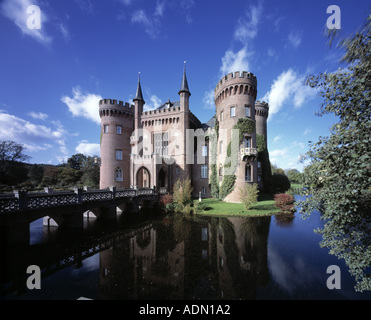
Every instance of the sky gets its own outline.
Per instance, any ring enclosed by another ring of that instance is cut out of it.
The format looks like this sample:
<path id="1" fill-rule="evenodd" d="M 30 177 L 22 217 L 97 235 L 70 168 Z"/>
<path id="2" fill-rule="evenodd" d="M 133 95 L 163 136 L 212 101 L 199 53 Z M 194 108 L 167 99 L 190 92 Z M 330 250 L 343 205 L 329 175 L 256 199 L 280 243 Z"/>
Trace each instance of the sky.
<path id="1" fill-rule="evenodd" d="M 26 146 L 25 153 L 31 157 L 30 163 L 61 164 L 74 154 L 99 155 L 100 123 L 98 103 L 100 99 L 114 99 L 131 102 L 135 95 L 139 71 L 146 110 L 155 108 L 169 100 L 177 102 L 185 60 L 190 93 L 190 110 L 204 123 L 216 114 L 213 96 L 215 85 L 225 74 L 236 71 L 250 71 L 258 78 L 258 100 L 264 100 L 271 106 L 268 121 L 268 146 L 271 162 L 283 169 L 295 168 L 302 171 L 305 164 L 299 161 L 301 155 L 308 151 L 308 142 L 330 134 L 329 128 L 338 120 L 330 115 L 316 117 L 322 100 L 317 91 L 305 85 L 304 81 L 308 75 L 337 71 L 343 52 L 334 45 L 330 48 L 325 33 L 331 23 L 340 22 L 339 39 L 351 35 L 365 22 L 371 3 L 365 0 L 279 0 L 223 0 L 0 0 L 0 34 L 2 46 L 0 52 L 0 140 L 13 140 Z M 330 5 L 337 5 L 341 12 L 336 16 L 334 11 L 326 12 Z"/>

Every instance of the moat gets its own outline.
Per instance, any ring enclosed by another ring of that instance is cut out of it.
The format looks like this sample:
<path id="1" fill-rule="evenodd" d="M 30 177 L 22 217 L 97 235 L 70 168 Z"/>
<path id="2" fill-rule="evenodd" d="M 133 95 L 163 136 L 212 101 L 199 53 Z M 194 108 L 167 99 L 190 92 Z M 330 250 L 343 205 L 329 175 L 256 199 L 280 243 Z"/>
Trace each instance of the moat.
<path id="1" fill-rule="evenodd" d="M 1 299 L 42 299 L 49 300 L 86 298 L 104 300 L 108 299 L 141 300 L 158 299 L 162 300 L 205 299 L 219 300 L 226 299 L 371 299 L 371 292 L 357 293 L 354 289 L 355 283 L 344 262 L 329 254 L 328 249 L 319 247 L 321 237 L 312 231 L 323 225 L 318 212 L 314 212 L 309 219 L 302 220 L 298 212 L 292 221 L 280 221 L 274 216 L 250 218 L 185 217 L 181 215 L 151 217 L 145 216 L 138 220 L 104 225 L 95 220 L 86 220 L 84 230 L 73 232 L 44 227 L 41 220 L 34 222 L 30 228 L 30 245 L 21 247 L 1 246 Z M 41 289 L 29 290 L 26 285 L 27 277 L 26 270 L 29 265 L 38 265 L 41 270 Z M 326 282 L 329 276 L 326 271 L 329 265 L 338 265 L 341 271 L 341 289 L 327 289 Z"/>

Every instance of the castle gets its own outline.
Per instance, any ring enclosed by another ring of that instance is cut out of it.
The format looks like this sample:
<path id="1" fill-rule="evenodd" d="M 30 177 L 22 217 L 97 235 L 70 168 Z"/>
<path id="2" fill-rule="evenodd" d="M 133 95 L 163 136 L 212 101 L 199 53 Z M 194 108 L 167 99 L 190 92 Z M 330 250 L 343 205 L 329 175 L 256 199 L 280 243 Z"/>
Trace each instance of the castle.
<path id="1" fill-rule="evenodd" d="M 190 91 L 184 66 L 178 101 L 168 101 L 156 109 L 148 111 L 143 110 L 145 104 L 139 76 L 136 94 L 132 105 L 121 101 L 105 99 L 99 101 L 99 112 L 101 120 L 101 136 L 100 140 L 101 152 L 100 188 L 114 187 L 121 188 L 151 188 L 155 186 L 161 193 L 169 192 L 178 179 L 190 178 L 193 186 L 193 196 L 212 197 L 213 189 L 222 194 L 225 201 L 240 202 L 239 189 L 247 183 L 257 183 L 260 189 L 264 188 L 264 167 L 259 157 L 260 151 L 257 146 L 259 140 L 261 149 L 267 148 L 267 120 L 269 109 L 268 103 L 256 101 L 257 91 L 257 77 L 249 72 L 235 72 L 224 76 L 218 83 L 214 91 L 216 114 L 206 123 L 202 123 L 190 110 Z"/>

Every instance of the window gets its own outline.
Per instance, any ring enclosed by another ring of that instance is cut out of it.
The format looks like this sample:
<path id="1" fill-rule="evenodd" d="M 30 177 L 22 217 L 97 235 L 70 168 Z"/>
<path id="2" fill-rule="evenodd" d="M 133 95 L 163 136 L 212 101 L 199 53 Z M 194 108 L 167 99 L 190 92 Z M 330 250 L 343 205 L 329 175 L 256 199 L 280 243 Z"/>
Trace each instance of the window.
<path id="1" fill-rule="evenodd" d="M 259 168 L 261 168 L 261 163 L 262 162 L 258 161 L 257 166 Z"/>
<path id="2" fill-rule="evenodd" d="M 219 154 L 222 154 L 223 152 L 223 141 L 220 141 L 219 144 Z"/>
<path id="3" fill-rule="evenodd" d="M 202 228 L 201 231 L 201 240 L 204 241 L 208 241 L 208 228 Z"/>
<path id="4" fill-rule="evenodd" d="M 205 145 L 206 146 L 202 146 L 202 156 L 205 156 L 206 158 L 207 154 L 207 146 Z"/>
<path id="5" fill-rule="evenodd" d="M 261 182 L 262 180 L 262 176 L 260 172 L 258 175 L 258 182 Z"/>
<path id="6" fill-rule="evenodd" d="M 247 117 L 251 117 L 251 107 L 246 105 L 245 106 L 245 116 Z"/>
<path id="7" fill-rule="evenodd" d="M 230 115 L 231 117 L 235 117 L 235 107 L 234 106 L 230 108 Z"/>
<path id="8" fill-rule="evenodd" d="M 247 148 L 251 148 L 251 138 L 249 137 L 245 137 L 244 140 L 244 147 Z"/>
<path id="9" fill-rule="evenodd" d="M 122 160 L 122 150 L 116 150 L 116 160 Z"/>
<path id="10" fill-rule="evenodd" d="M 154 153 L 161 155 L 168 155 L 168 147 L 169 143 L 168 138 L 168 132 L 164 132 L 166 133 L 155 133 L 154 136 Z"/>
<path id="11" fill-rule="evenodd" d="M 208 166 L 206 165 L 201 165 L 201 178 L 208 178 Z"/>
<path id="12" fill-rule="evenodd" d="M 219 171 L 219 181 L 222 181 L 223 175 L 223 168 L 220 164 Z"/>
<path id="13" fill-rule="evenodd" d="M 206 195 L 206 187 L 202 187 L 201 189 L 201 193 L 204 195 Z"/>
<path id="14" fill-rule="evenodd" d="M 224 113 L 225 112 L 221 111 L 220 116 L 220 121 L 223 121 L 224 117 Z"/>
<path id="15" fill-rule="evenodd" d="M 108 133 L 108 128 L 109 126 L 108 125 L 104 125 L 104 133 Z"/>
<path id="16" fill-rule="evenodd" d="M 123 177 L 122 170 L 119 168 L 117 168 L 115 172 L 115 181 L 123 181 Z"/>
<path id="17" fill-rule="evenodd" d="M 120 126 L 116 126 L 116 132 L 117 134 L 121 134 L 122 132 L 122 127 Z"/>
<path id="18" fill-rule="evenodd" d="M 249 165 L 248 164 L 245 168 L 245 182 L 250 182 L 251 180 L 251 166 Z"/>

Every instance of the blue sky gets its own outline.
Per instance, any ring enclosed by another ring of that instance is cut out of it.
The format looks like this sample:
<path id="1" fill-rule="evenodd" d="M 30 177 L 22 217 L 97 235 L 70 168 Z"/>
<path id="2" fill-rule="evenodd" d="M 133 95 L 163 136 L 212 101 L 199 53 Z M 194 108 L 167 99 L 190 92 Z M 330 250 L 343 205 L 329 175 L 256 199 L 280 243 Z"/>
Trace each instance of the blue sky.
<path id="1" fill-rule="evenodd" d="M 344 0 L 280 0 L 241 1 L 176 0 L 1 0 L 0 5 L 0 34 L 2 46 L 0 53 L 1 84 L 0 89 L 0 140 L 13 140 L 25 145 L 33 163 L 61 163 L 75 153 L 99 154 L 99 129 L 98 100 L 108 98 L 130 102 L 134 97 L 139 71 L 146 108 L 155 108 L 169 99 L 178 101 L 184 60 L 186 62 L 188 82 L 191 93 L 190 110 L 204 123 L 214 115 L 213 88 L 225 73 L 245 70 L 254 73 L 258 79 L 258 100 L 269 101 L 268 144 L 271 161 L 283 169 L 296 168 L 302 171 L 303 165 L 297 159 L 308 150 L 308 142 L 329 134 L 329 129 L 336 119 L 331 116 L 317 117 L 314 113 L 320 109 L 320 100 L 316 92 L 303 84 L 305 77 L 312 73 L 338 70 L 341 52 L 328 46 L 324 33 L 328 16 L 326 7 L 335 4 L 341 9 L 341 37 L 349 35 L 364 22 L 369 12 L 370 1 L 361 0 L 354 1 Z M 26 10 L 31 4 L 40 7 L 41 29 L 28 29 L 27 22 L 33 12 Z"/>

